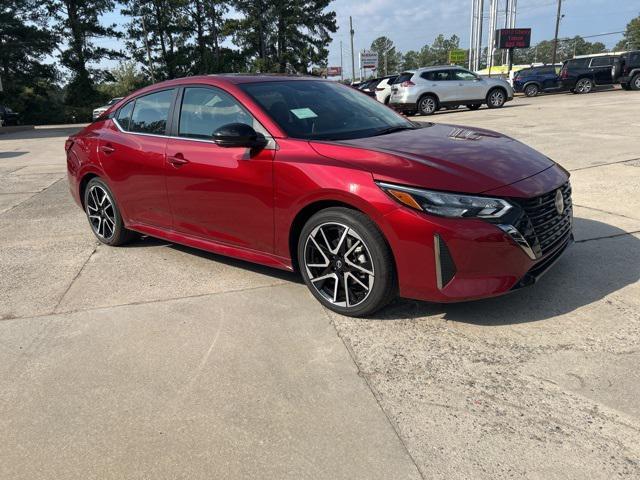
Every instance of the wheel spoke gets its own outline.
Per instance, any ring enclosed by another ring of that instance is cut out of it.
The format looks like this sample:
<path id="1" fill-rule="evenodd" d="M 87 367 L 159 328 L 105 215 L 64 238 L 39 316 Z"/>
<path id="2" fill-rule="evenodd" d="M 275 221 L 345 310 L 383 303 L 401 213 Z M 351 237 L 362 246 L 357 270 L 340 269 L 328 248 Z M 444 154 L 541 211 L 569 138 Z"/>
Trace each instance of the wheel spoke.
<path id="1" fill-rule="evenodd" d="M 322 256 L 324 260 L 324 263 L 320 264 L 319 263 L 313 264 L 310 263 L 306 265 L 311 268 L 318 267 L 328 267 L 330 262 L 329 259 L 322 250 L 320 246 L 312 235 L 309 238 L 315 246 L 318 251 Z"/>
<path id="2" fill-rule="evenodd" d="M 331 253 L 336 254 L 337 254 L 349 232 L 349 228 L 345 226 L 342 234 L 335 249 L 331 251 Z"/>
<path id="3" fill-rule="evenodd" d="M 347 279 L 350 274 L 348 273 L 350 272 L 345 272 L 343 277 L 345 298 L 345 302 L 347 307 L 350 307 L 349 288 L 348 290 Z"/>

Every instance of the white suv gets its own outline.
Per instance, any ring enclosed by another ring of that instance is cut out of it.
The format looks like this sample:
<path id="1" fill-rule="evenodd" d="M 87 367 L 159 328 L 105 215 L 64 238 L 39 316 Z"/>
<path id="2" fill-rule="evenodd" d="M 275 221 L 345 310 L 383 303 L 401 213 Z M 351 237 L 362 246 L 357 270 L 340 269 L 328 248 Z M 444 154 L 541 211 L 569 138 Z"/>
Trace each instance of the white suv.
<path id="1" fill-rule="evenodd" d="M 388 104 L 390 100 L 391 92 L 391 85 L 398 75 L 393 75 L 391 76 L 383 77 L 378 83 L 375 88 L 375 92 L 376 98 L 380 103 Z"/>
<path id="2" fill-rule="evenodd" d="M 472 110 L 478 109 L 482 104 L 486 104 L 490 108 L 500 108 L 508 101 L 513 99 L 513 89 L 507 81 L 495 78 L 483 78 L 461 67 L 449 66 L 434 66 L 404 72 L 400 74 L 391 87 L 390 107 L 408 114 L 420 113 L 424 115 L 430 115 L 444 107 L 456 107 L 460 105 L 465 105 Z"/>

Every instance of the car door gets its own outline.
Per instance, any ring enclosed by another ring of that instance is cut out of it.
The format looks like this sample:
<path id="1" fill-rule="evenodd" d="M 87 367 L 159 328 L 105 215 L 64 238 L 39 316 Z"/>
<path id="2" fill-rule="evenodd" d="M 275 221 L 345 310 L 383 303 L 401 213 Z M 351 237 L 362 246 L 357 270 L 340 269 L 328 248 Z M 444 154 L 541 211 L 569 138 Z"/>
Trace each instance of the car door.
<path id="1" fill-rule="evenodd" d="M 456 94 L 456 100 L 461 102 L 475 100 L 484 100 L 487 93 L 487 87 L 485 82 L 480 77 L 469 71 L 462 69 L 455 69 L 450 71 L 452 82 L 457 85 Z"/>
<path id="2" fill-rule="evenodd" d="M 421 85 L 426 92 L 437 94 L 440 103 L 448 103 L 456 100 L 456 84 L 450 80 L 449 69 L 444 70 L 433 70 L 424 72 L 419 76 L 423 81 L 423 85 Z"/>
<path id="3" fill-rule="evenodd" d="M 590 68 L 593 73 L 595 83 L 599 85 L 604 85 L 612 83 L 611 67 L 613 63 L 613 58 L 609 56 L 601 56 L 599 57 L 595 57 L 591 59 Z"/>
<path id="4" fill-rule="evenodd" d="M 269 252 L 273 251 L 273 164 L 275 144 L 267 132 L 238 100 L 224 90 L 210 86 L 187 86 L 181 89 L 175 111 L 172 137 L 167 142 L 166 184 L 173 217 L 173 230 L 225 244 Z M 211 140 L 213 132 L 222 126 L 232 123 L 246 123 L 269 139 L 268 147 L 257 151 L 239 147 L 227 148 L 219 146 Z"/>
<path id="5" fill-rule="evenodd" d="M 167 197 L 165 178 L 165 156 L 167 127 L 176 89 L 165 89 L 140 96 L 121 107 L 100 133 L 98 149 L 101 164 L 127 223 L 148 225 L 163 228 L 171 228 L 172 218 Z"/>
<path id="6" fill-rule="evenodd" d="M 559 88 L 559 78 L 556 72 L 555 67 L 543 67 L 539 71 L 540 82 L 543 90 L 551 90 Z"/>

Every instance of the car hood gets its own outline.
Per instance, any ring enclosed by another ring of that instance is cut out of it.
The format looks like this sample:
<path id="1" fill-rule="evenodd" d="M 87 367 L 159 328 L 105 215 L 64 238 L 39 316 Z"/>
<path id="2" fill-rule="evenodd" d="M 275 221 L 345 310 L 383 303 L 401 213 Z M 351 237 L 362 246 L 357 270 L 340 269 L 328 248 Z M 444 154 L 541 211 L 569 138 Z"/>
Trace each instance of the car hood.
<path id="1" fill-rule="evenodd" d="M 358 168 L 369 170 L 375 179 L 433 189 L 472 193 L 481 193 L 520 181 L 549 168 L 556 164 L 544 155 L 516 140 L 492 131 L 470 127 L 442 124 L 425 124 L 424 128 L 365 138 L 330 142 L 311 142 L 312 147 L 321 155 L 346 162 Z"/>

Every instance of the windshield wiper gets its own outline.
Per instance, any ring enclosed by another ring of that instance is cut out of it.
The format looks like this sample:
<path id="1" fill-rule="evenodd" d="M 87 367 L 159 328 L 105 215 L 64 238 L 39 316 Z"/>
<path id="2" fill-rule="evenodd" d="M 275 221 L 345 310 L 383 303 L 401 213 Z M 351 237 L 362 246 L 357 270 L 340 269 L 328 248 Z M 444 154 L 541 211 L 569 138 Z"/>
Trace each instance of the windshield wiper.
<path id="1" fill-rule="evenodd" d="M 400 131 L 407 130 L 411 130 L 419 128 L 420 127 L 412 126 L 393 126 L 378 131 L 372 136 L 376 136 L 388 134 Z"/>

